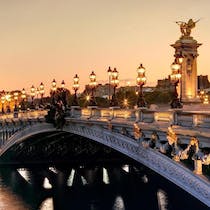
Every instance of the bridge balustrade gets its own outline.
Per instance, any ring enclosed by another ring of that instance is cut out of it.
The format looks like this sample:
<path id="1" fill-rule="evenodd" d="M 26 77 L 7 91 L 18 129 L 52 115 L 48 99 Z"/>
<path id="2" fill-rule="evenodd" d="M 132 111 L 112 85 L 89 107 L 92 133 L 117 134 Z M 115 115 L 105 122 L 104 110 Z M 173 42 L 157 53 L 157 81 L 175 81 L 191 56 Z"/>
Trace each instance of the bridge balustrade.
<path id="1" fill-rule="evenodd" d="M 84 119 L 88 119 L 91 118 L 92 113 L 91 110 L 92 109 L 84 108 L 81 110 L 81 114 L 80 117 Z"/>
<path id="2" fill-rule="evenodd" d="M 200 128 L 209 128 L 210 126 L 210 115 L 208 114 L 204 114 L 205 113 L 201 114 L 194 114 L 193 117 L 193 122 L 194 126 L 196 126 Z"/>
<path id="3" fill-rule="evenodd" d="M 19 131 L 22 130 L 27 127 L 37 123 L 45 122 L 45 120 L 44 116 L 46 115 L 46 111 L 41 111 L 39 112 L 31 112 L 25 113 L 27 112 L 22 113 L 17 117 L 19 118 L 13 118 L 13 115 L 11 114 L 2 115 L 0 118 L 0 147 L 5 144 L 8 139 L 14 134 Z"/>
<path id="4" fill-rule="evenodd" d="M 171 124 L 173 124 L 174 120 L 174 115 L 173 117 L 174 113 L 172 112 L 154 112 L 154 117 L 156 122 L 167 122 Z"/>
<path id="5" fill-rule="evenodd" d="M 210 113 L 191 112 L 175 112 L 176 117 L 176 121 L 175 119 L 174 124 L 185 127 L 190 127 L 195 128 L 193 127 L 202 128 L 206 128 L 210 129 Z"/>
<path id="6" fill-rule="evenodd" d="M 25 112 L 19 111 L 17 117 L 14 117 L 14 113 L 9 113 L 0 115 L 0 120 L 13 119 L 20 118 L 18 119 L 31 118 L 44 118 L 45 115 L 47 115 L 47 110 L 36 110 L 32 111 L 23 111 Z"/>
<path id="7" fill-rule="evenodd" d="M 113 115 L 113 120 L 126 121 L 135 121 L 135 112 L 134 110 L 124 109 L 112 109 Z"/>
<path id="8" fill-rule="evenodd" d="M 141 116 L 139 122 L 152 123 L 153 123 L 155 119 L 154 116 L 154 111 L 146 110 L 142 109 L 142 111 L 140 108 L 139 113 L 140 111 L 139 115 Z"/>
<path id="9" fill-rule="evenodd" d="M 210 128 L 210 113 L 191 112 L 176 110 L 161 111 L 157 111 L 146 109 L 132 109 L 110 108 L 103 108 L 93 107 L 95 108 L 89 107 L 87 108 L 73 107 L 67 115 L 73 118 L 93 119 L 108 120 L 119 120 L 140 122 L 151 123 L 155 123 L 153 122 L 159 123 L 163 122 L 180 126 L 187 127 Z M 14 113 L 0 115 L 0 120 L 31 119 L 43 119 L 47 114 L 47 110 L 36 110 L 32 111 L 18 112 L 18 116 L 14 117 Z"/>
<path id="10" fill-rule="evenodd" d="M 73 108 L 72 106 L 70 110 L 67 110 L 66 116 L 70 116 L 75 118 L 79 118 L 81 115 L 81 108 L 78 106 L 74 106 Z"/>
<path id="11" fill-rule="evenodd" d="M 177 125 L 185 127 L 193 127 L 194 125 L 194 119 L 193 121 L 194 117 L 194 114 L 192 113 L 182 112 L 178 112 L 176 113 L 177 119 Z"/>
<path id="12" fill-rule="evenodd" d="M 88 107 L 90 108 L 72 108 L 70 112 L 70 116 L 73 118 L 91 119 L 110 120 L 119 120 L 135 122 L 154 123 L 164 123 L 176 125 L 184 127 L 193 127 L 206 128 L 210 128 L 210 113 L 188 112 L 184 112 L 179 110 L 157 111 L 150 110 L 146 109 L 132 109 L 110 108 L 99 108 L 93 107 L 95 108 Z"/>

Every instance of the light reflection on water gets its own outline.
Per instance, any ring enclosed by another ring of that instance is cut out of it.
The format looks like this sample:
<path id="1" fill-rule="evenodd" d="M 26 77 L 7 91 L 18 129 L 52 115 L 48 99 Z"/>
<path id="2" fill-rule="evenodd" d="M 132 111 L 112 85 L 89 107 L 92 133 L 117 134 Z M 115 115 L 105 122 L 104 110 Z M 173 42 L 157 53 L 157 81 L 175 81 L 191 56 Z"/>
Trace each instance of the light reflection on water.
<path id="1" fill-rule="evenodd" d="M 124 202 L 122 197 L 121 196 L 117 196 L 115 200 L 114 207 L 113 205 L 113 210 L 125 210 Z"/>
<path id="2" fill-rule="evenodd" d="M 208 209 L 185 194 L 188 194 L 179 190 L 171 184 L 162 178 L 154 176 L 146 171 L 141 169 L 131 167 L 127 165 L 124 167 L 96 167 L 86 168 L 84 167 L 70 168 L 59 169 L 46 167 L 34 168 L 0 168 L 0 210 L 88 210 L 142 210 L 146 209 L 153 210 L 184 210 L 188 208 L 192 210 L 204 210 Z"/>
<path id="3" fill-rule="evenodd" d="M 157 195 L 159 207 L 160 210 L 167 210 L 168 202 L 167 195 L 164 191 L 160 189 L 159 191 L 158 189 Z"/>
<path id="4" fill-rule="evenodd" d="M 75 171 L 76 170 L 72 169 L 69 177 L 67 181 L 67 186 L 71 187 L 73 184 L 73 182 Z"/>
<path id="5" fill-rule="evenodd" d="M 53 210 L 53 199 L 51 198 L 47 198 L 47 199 L 43 201 L 41 205 L 40 210 Z"/>
<path id="6" fill-rule="evenodd" d="M 23 168 L 18 168 L 17 170 L 18 172 L 26 181 L 30 183 L 29 171 L 27 169 Z"/>
<path id="7" fill-rule="evenodd" d="M 45 189 L 51 189 L 52 187 L 52 186 L 49 181 L 49 179 L 45 177 L 44 179 L 43 186 Z"/>
<path id="8" fill-rule="evenodd" d="M 107 171 L 107 169 L 105 168 L 103 168 L 103 181 L 105 184 L 109 184 L 110 182 L 109 177 Z"/>
<path id="9" fill-rule="evenodd" d="M 27 210 L 29 209 L 29 205 L 28 207 L 21 198 L 16 195 L 7 187 L 3 185 L 2 184 L 1 179 L 0 181 L 0 210 Z"/>

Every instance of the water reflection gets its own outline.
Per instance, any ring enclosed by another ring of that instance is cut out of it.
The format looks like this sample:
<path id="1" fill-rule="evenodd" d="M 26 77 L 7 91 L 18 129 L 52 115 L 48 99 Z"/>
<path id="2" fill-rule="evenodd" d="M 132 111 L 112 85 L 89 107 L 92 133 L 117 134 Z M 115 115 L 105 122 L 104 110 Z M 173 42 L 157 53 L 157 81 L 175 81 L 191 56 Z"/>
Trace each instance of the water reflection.
<path id="1" fill-rule="evenodd" d="M 41 210 L 52 210 L 53 208 L 53 199 L 51 198 L 47 198 L 46 200 L 42 202 L 40 209 Z"/>
<path id="2" fill-rule="evenodd" d="M 168 201 L 166 192 L 160 189 L 161 190 L 158 190 L 157 194 L 159 209 L 162 210 L 167 210 L 168 208 Z"/>
<path id="3" fill-rule="evenodd" d="M 44 179 L 43 186 L 45 189 L 51 189 L 52 187 L 52 186 L 49 181 L 48 178 L 45 177 Z"/>
<path id="4" fill-rule="evenodd" d="M 66 166 L 42 167 L 12 168 L 6 167 L 0 169 L 0 210 L 58 210 L 138 210 L 144 209 L 155 210 L 183 210 L 187 209 L 204 210 L 209 209 L 188 194 L 153 172 L 141 166 L 118 166 L 94 166 L 88 167 L 82 166 L 78 167 Z"/>
<path id="5" fill-rule="evenodd" d="M 125 210 L 124 202 L 122 197 L 121 196 L 117 196 L 114 203 L 113 210 Z"/>
<path id="6" fill-rule="evenodd" d="M 25 202 L 17 195 L 8 187 L 4 185 L 2 185 L 2 180 L 0 180 L 0 210 L 28 210 L 29 208 Z"/>

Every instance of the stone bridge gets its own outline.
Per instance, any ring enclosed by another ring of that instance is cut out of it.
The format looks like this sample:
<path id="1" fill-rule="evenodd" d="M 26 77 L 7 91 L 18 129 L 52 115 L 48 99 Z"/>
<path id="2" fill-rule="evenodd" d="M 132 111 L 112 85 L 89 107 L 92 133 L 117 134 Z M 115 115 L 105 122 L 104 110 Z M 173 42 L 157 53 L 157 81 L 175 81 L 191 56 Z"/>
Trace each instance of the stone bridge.
<path id="1" fill-rule="evenodd" d="M 57 129 L 54 125 L 45 122 L 46 111 L 37 111 L 25 113 L 19 113 L 19 116 L 15 118 L 11 115 L 7 115 L 1 116 L 0 145 L 1 143 L 0 158 L 4 157 L 11 149 L 18 145 L 20 149 L 25 141 L 35 136 L 44 133 L 51 133 L 54 135 L 59 132 L 72 134 L 83 137 L 111 148 L 135 160 L 156 172 L 191 194 L 198 199 L 210 207 L 210 193 L 209 174 L 202 173 L 202 167 L 209 167 L 209 163 L 204 162 L 202 158 L 195 158 L 190 161 L 194 162 L 194 169 L 192 170 L 183 163 L 182 159 L 187 159 L 184 152 L 188 149 L 192 138 L 199 138 L 199 152 L 204 151 L 209 152 L 210 123 L 210 115 L 202 113 L 174 111 L 156 112 L 148 110 L 134 109 L 136 110 L 115 109 L 83 108 L 75 107 L 67 112 L 65 119 L 65 124 L 62 129 Z M 167 147 L 171 147 L 170 154 L 167 154 Z M 170 144 L 170 139 L 179 141 Z M 206 157 L 209 157 L 209 153 L 206 152 Z M 193 152 L 198 156 L 198 151 Z"/>

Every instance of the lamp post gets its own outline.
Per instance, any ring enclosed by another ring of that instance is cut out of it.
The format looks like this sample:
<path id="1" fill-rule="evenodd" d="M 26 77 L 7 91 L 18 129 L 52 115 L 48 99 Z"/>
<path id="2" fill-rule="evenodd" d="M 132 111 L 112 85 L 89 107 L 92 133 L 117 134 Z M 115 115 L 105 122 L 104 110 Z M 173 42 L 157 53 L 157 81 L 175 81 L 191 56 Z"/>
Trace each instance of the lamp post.
<path id="1" fill-rule="evenodd" d="M 57 88 L 57 86 L 56 88 L 57 84 L 55 80 L 54 78 L 51 84 L 52 85 L 51 92 L 52 101 L 52 105 L 55 105 L 55 95 Z"/>
<path id="2" fill-rule="evenodd" d="M 24 88 L 23 88 L 21 92 L 22 103 L 21 104 L 21 110 L 23 110 L 23 111 L 27 108 L 25 106 L 26 92 Z"/>
<path id="3" fill-rule="evenodd" d="M 35 85 L 32 85 L 30 91 L 32 101 L 31 102 L 31 107 L 29 108 L 34 109 L 35 107 L 34 102 L 34 98 L 36 94 L 36 90 L 34 86 Z"/>
<path id="4" fill-rule="evenodd" d="M 181 77 L 180 68 L 180 64 L 177 63 L 176 60 L 172 63 L 171 67 L 172 71 L 172 74 L 170 76 L 171 81 L 174 86 L 174 90 L 173 97 L 171 104 L 170 104 L 172 109 L 177 108 L 182 108 L 183 106 L 180 100 L 180 98 L 178 98 L 177 87 L 178 84 Z"/>
<path id="5" fill-rule="evenodd" d="M 119 83 L 118 76 L 119 74 L 116 68 L 114 68 L 113 72 L 112 70 L 111 79 L 111 83 L 113 87 L 113 93 L 110 105 L 113 107 L 118 106 L 118 101 L 116 97 L 116 89 Z"/>
<path id="6" fill-rule="evenodd" d="M 64 80 L 62 80 L 61 85 L 61 99 L 63 103 L 64 107 L 66 107 L 67 106 L 66 95 L 65 83 Z"/>
<path id="7" fill-rule="evenodd" d="M 137 75 L 136 82 L 138 87 L 139 85 L 139 89 L 137 95 L 138 93 L 137 100 L 137 107 L 144 108 L 146 108 L 146 104 L 143 94 L 143 86 L 146 82 L 145 71 L 145 69 L 141 63 L 140 65 L 137 69 Z"/>
<path id="8" fill-rule="evenodd" d="M 207 94 L 204 95 L 203 104 L 209 104 L 209 99 Z"/>
<path id="9" fill-rule="evenodd" d="M 36 96 L 38 100 L 39 98 L 40 91 L 38 86 L 36 89 Z"/>
<path id="10" fill-rule="evenodd" d="M 89 86 L 91 90 L 91 94 L 89 102 L 89 106 L 97 106 L 97 104 L 95 100 L 94 92 L 97 85 L 96 79 L 96 75 L 95 75 L 94 71 L 92 71 L 89 77 L 90 80 L 89 85 Z"/>
<path id="11" fill-rule="evenodd" d="M 179 78 L 180 82 L 179 80 L 180 84 L 180 101 L 182 104 L 182 64 L 184 59 L 184 55 L 183 57 L 182 52 L 179 53 L 181 54 L 176 55 L 175 62 L 176 63 L 180 64 L 179 65 L 179 71 L 181 75 L 180 80 Z"/>
<path id="12" fill-rule="evenodd" d="M 110 65 L 107 71 L 108 75 L 108 95 L 109 105 L 111 102 L 111 81 L 112 71 Z"/>
<path id="13" fill-rule="evenodd" d="M 205 93 L 205 91 L 204 90 L 200 90 L 199 95 L 201 101 L 203 104 Z"/>
<path id="14" fill-rule="evenodd" d="M 18 97 L 19 93 L 18 92 L 14 92 L 14 99 L 15 103 L 14 112 L 18 111 L 17 100 L 18 102 Z"/>
<path id="15" fill-rule="evenodd" d="M 1 97 L 2 111 L 1 109 L 3 115 L 5 113 L 4 109 L 5 97 L 5 93 L 3 89 Z"/>
<path id="16" fill-rule="evenodd" d="M 11 94 L 8 92 L 5 96 L 5 98 L 8 104 L 6 108 L 7 108 L 6 112 L 9 113 L 11 112 L 10 104 L 11 100 Z"/>
<path id="17" fill-rule="evenodd" d="M 123 105 L 127 110 L 128 106 L 128 99 L 126 97 L 123 101 Z"/>
<path id="18" fill-rule="evenodd" d="M 79 78 L 77 74 L 76 74 L 73 79 L 73 84 L 74 96 L 72 104 L 72 106 L 78 106 L 77 93 L 77 92 L 79 88 Z"/>
<path id="19" fill-rule="evenodd" d="M 45 92 L 44 88 L 44 84 L 41 82 L 39 86 L 39 92 L 41 97 L 40 102 L 40 106 L 43 106 L 43 97 Z"/>

